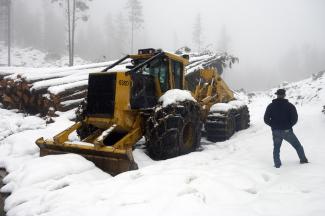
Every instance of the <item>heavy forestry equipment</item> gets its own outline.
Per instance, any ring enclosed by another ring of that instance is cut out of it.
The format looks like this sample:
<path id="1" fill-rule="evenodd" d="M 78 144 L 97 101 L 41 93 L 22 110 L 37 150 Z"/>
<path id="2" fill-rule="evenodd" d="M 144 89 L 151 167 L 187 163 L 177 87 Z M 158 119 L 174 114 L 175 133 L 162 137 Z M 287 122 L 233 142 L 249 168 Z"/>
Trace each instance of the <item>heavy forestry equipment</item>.
<path id="1" fill-rule="evenodd" d="M 88 159 L 101 169 L 113 175 L 138 168 L 132 154 L 135 144 L 144 136 L 148 155 L 155 160 L 171 158 L 194 151 L 200 145 L 201 131 L 206 130 L 207 139 L 213 141 L 220 141 L 228 139 L 237 130 L 246 129 L 249 125 L 249 116 L 247 106 L 235 100 L 233 93 L 222 79 L 215 68 L 199 69 L 187 75 L 185 68 L 188 63 L 188 55 L 181 56 L 160 50 L 148 49 L 142 49 L 135 55 L 128 55 L 100 72 L 89 74 L 87 97 L 77 111 L 77 120 L 75 124 L 50 139 L 39 138 L 36 142 L 40 149 L 40 155 L 67 153 L 77 153 Z M 178 89 L 189 92 L 195 100 L 183 100 L 164 106 L 159 99 L 163 94 L 172 89 Z M 114 67 L 128 59 L 131 59 L 131 64 L 123 71 L 114 71 Z M 79 137 L 78 141 L 72 138 L 72 133 L 77 133 Z"/>

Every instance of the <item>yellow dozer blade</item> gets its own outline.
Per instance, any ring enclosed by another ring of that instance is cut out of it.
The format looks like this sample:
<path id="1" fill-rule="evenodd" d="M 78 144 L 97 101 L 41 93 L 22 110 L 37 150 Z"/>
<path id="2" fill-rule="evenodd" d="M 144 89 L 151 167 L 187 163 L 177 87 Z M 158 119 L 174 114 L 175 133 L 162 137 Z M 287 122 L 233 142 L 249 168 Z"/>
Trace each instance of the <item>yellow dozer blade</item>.
<path id="1" fill-rule="evenodd" d="M 52 139 L 46 139 L 46 140 L 42 137 L 36 140 L 36 144 L 40 147 L 40 156 L 43 156 L 57 154 L 73 153 L 78 154 L 93 162 L 97 167 L 110 174 L 114 176 L 118 174 L 126 171 L 133 170 L 137 169 L 138 167 L 133 157 L 132 151 L 132 147 L 126 144 L 140 133 L 138 129 L 131 131 L 123 136 L 122 138 L 112 145 L 108 146 L 93 142 L 98 139 L 103 134 L 97 132 L 93 133 L 88 137 L 81 141 L 68 141 L 68 135 L 77 130 L 81 125 L 80 121 L 69 128 L 63 131 L 57 135 Z"/>

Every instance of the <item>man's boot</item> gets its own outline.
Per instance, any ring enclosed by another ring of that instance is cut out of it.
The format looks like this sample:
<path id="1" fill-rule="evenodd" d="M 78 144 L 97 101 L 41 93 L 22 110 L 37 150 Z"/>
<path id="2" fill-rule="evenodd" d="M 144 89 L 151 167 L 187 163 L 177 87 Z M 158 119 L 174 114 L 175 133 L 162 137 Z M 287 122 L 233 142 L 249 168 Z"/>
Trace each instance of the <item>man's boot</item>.
<path id="1" fill-rule="evenodd" d="M 309 163 L 307 159 L 308 158 L 305 158 L 300 160 L 300 164 L 302 164 Z"/>

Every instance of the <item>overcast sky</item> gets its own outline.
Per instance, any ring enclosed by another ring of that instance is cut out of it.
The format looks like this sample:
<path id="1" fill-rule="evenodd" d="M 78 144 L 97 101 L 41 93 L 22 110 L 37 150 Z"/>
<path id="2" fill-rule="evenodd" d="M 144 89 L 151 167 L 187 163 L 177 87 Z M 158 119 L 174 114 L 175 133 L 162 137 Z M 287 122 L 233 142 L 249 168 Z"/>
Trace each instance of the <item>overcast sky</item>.
<path id="1" fill-rule="evenodd" d="M 275 86 L 283 81 L 294 81 L 307 77 L 320 70 L 325 70 L 325 0 L 319 0 L 201 0 L 166 0 L 162 1 L 150 0 L 139 0 L 143 3 L 144 27 L 137 35 L 136 41 L 144 46 L 172 50 L 177 46 L 187 45 L 193 47 L 192 32 L 197 14 L 201 14 L 204 45 L 210 45 L 214 48 L 220 48 L 221 31 L 225 31 L 229 39 L 227 48 L 230 53 L 239 57 L 240 63 L 225 75 L 225 79 L 235 88 L 243 87 L 249 89 L 264 89 Z M 94 0 L 92 11 L 96 11 L 97 15 L 92 13 L 92 18 L 100 22 L 101 14 L 118 12 L 125 9 L 126 0 L 119 1 L 107 0 Z"/>

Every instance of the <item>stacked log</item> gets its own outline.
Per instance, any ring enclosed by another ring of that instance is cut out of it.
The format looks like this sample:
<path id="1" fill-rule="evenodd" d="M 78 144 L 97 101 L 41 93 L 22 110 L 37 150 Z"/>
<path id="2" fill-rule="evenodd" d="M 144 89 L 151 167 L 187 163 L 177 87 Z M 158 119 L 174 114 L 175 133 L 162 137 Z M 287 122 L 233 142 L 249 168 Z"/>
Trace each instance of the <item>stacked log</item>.
<path id="1" fill-rule="evenodd" d="M 89 73 L 99 72 L 116 61 L 109 62 L 99 63 L 79 66 L 60 68 L 12 68 L 0 67 L 0 101 L 5 108 L 16 109 L 32 114 L 39 114 L 43 116 L 53 116 L 60 112 L 64 112 L 75 109 L 86 96 L 87 92 L 88 79 Z M 200 69 L 210 67 L 220 67 L 225 61 L 225 56 L 211 53 L 203 53 L 190 55 L 190 63 L 187 67 L 187 73 Z M 126 60 L 115 68 L 115 70 L 123 70 L 130 60 Z"/>
<path id="2" fill-rule="evenodd" d="M 26 68 L 0 68 L 0 101 L 5 108 L 16 109 L 32 114 L 40 114 L 43 116 L 54 116 L 57 111 L 64 112 L 76 108 L 85 97 L 87 95 L 88 73 L 98 72 L 100 71 L 112 63 L 113 62 L 107 62 L 105 63 L 94 64 L 67 68 L 44 69 Z"/>

